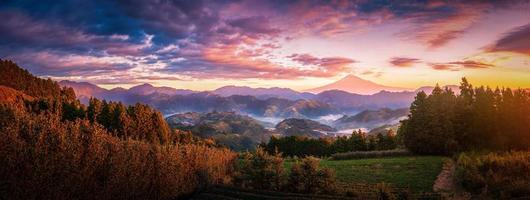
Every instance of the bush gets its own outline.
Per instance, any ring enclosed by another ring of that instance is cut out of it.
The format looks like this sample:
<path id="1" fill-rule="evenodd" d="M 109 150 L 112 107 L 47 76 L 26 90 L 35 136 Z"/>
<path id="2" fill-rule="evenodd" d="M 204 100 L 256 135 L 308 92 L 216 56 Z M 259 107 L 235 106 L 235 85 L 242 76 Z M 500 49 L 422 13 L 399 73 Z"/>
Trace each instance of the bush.
<path id="1" fill-rule="evenodd" d="M 244 187 L 249 187 L 255 189 L 276 190 L 280 190 L 285 183 L 286 175 L 283 164 L 283 159 L 280 154 L 271 155 L 261 148 L 257 148 L 254 153 L 248 153 L 243 155 L 243 159 L 239 171 L 238 169 L 239 173 L 236 177 L 236 183 Z"/>
<path id="2" fill-rule="evenodd" d="M 336 184 L 335 173 L 332 169 L 326 168 L 320 168 L 319 159 L 312 157 L 306 157 L 299 162 L 295 163 L 292 167 L 288 183 L 289 189 L 295 192 L 310 193 L 316 194 L 321 193 L 330 193 L 334 192 L 336 188 Z"/>
<path id="3" fill-rule="evenodd" d="M 203 145 L 184 144 L 164 145 L 129 139 L 123 140 L 110 134 L 102 127 L 87 120 L 62 121 L 60 116 L 47 114 L 33 115 L 0 105 L 0 164 L 0 199 L 170 199 L 191 193 L 201 185 L 221 183 L 230 181 L 235 154 L 229 150 L 213 148 Z"/>
<path id="4" fill-rule="evenodd" d="M 389 157 L 404 156 L 408 156 L 413 154 L 409 151 L 405 149 L 396 149 L 394 150 L 373 151 L 358 151 L 342 153 L 333 154 L 330 159 L 333 160 L 342 160 L 355 159 L 372 158 Z"/>
<path id="5" fill-rule="evenodd" d="M 462 152 L 458 159 L 458 172 L 461 183 L 463 187 L 474 194 L 478 194 L 498 198 L 504 199 L 530 196 L 530 152 L 526 151 L 520 151 L 518 152 L 492 153 L 481 155 L 474 153 L 467 154 Z"/>

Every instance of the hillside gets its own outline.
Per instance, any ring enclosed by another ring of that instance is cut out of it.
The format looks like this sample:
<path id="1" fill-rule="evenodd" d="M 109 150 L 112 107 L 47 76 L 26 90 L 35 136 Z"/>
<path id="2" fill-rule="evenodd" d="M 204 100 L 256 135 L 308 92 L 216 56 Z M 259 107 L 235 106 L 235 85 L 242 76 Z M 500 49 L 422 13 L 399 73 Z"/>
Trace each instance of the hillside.
<path id="1" fill-rule="evenodd" d="M 126 106 L 120 102 L 110 102 L 93 99 L 86 105 L 80 104 L 71 88 L 60 88 L 56 82 L 38 78 L 11 62 L 1 61 L 0 77 L 10 77 L 0 81 L 0 162 L 0 183 L 3 187 L 0 199 L 154 199 L 174 199 L 192 193 L 199 185 L 216 183 L 231 176 L 232 163 L 236 156 L 233 152 L 210 141 L 200 140 L 185 132 L 171 131 L 159 112 L 149 106 L 141 104 Z M 198 174 L 213 178 L 206 180 L 200 178 Z M 154 188 L 153 190 L 136 188 Z"/>
<path id="2" fill-rule="evenodd" d="M 24 101 L 32 101 L 35 99 L 34 98 L 21 92 L 6 86 L 0 85 L 0 104 L 7 105 L 12 105 L 18 108 L 23 108 L 24 106 Z"/>
<path id="3" fill-rule="evenodd" d="M 276 125 L 276 131 L 284 136 L 295 136 L 293 135 L 306 136 L 316 138 L 327 136 L 330 132 L 334 132 L 337 130 L 331 127 L 312 120 L 306 119 L 289 118 L 282 121 Z"/>
<path id="4" fill-rule="evenodd" d="M 263 141 L 267 141 L 273 133 L 264 128 L 259 121 L 247 116 L 237 114 L 234 112 L 212 112 L 206 113 L 189 112 L 185 113 L 177 114 L 165 118 L 171 128 L 190 131 L 195 135 L 204 138 L 212 138 L 220 144 L 227 146 L 235 150 L 241 150 L 254 149 L 257 144 Z"/>
<path id="5" fill-rule="evenodd" d="M 409 108 L 394 109 L 383 108 L 385 109 L 373 110 L 368 110 L 364 111 L 352 116 L 344 116 L 332 123 L 335 127 L 340 129 L 357 128 L 361 127 L 369 129 L 375 128 L 381 126 L 388 124 L 395 124 L 405 117 L 409 114 Z"/>
<path id="6" fill-rule="evenodd" d="M 33 75 L 28 71 L 20 67 L 12 61 L 0 59 L 0 85 L 3 85 L 19 91 L 36 98 L 52 98 L 61 96 L 61 88 L 58 83 L 49 79 L 42 79 L 37 77 Z"/>

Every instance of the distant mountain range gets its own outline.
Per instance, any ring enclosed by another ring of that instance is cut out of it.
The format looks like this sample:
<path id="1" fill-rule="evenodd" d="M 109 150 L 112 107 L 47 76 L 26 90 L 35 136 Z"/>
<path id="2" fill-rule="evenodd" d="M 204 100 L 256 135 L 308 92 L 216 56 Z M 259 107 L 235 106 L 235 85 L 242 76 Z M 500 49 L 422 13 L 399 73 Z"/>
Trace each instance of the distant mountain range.
<path id="1" fill-rule="evenodd" d="M 294 90 L 287 88 L 271 87 L 273 88 L 254 88 L 243 86 L 225 86 L 212 91 L 212 93 L 225 97 L 236 95 L 243 95 L 254 96 L 259 99 L 278 98 L 282 98 L 291 100 L 306 99 L 312 99 L 314 96 L 314 94 L 307 92 L 298 92 Z"/>
<path id="2" fill-rule="evenodd" d="M 202 92 L 168 87 L 158 87 L 148 84 L 142 84 L 129 89 L 119 88 L 108 90 L 86 82 L 62 81 L 58 83 L 62 86 L 72 87 L 81 101 L 87 103 L 90 97 L 94 97 L 111 101 L 120 101 L 130 105 L 139 102 L 152 105 L 166 115 L 175 113 L 192 112 L 233 111 L 258 117 L 289 118 L 309 118 L 314 119 L 329 115 L 352 115 L 365 110 L 386 108 L 393 109 L 409 107 L 416 94 L 420 89 L 430 93 L 433 87 L 423 87 L 414 91 L 407 91 L 395 92 L 383 90 L 370 95 L 352 93 L 341 90 L 327 90 L 316 94 L 301 92 L 286 88 L 254 88 L 239 86 L 225 86 L 212 91 L 206 91 Z M 349 80 L 362 80 L 351 75 L 340 81 Z M 449 88 L 457 89 L 456 85 Z"/>

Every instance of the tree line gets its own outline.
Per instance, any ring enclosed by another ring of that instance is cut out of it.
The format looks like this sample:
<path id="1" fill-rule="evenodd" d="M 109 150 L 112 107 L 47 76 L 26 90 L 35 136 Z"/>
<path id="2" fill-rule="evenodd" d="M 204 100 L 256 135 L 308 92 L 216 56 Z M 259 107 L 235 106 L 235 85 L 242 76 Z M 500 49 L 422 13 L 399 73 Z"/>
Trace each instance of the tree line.
<path id="1" fill-rule="evenodd" d="M 403 136 L 403 140 L 406 147 L 413 152 L 425 154 L 450 154 L 463 151 L 474 150 L 506 150 L 529 149 L 530 142 L 530 93 L 521 89 L 514 90 L 507 88 L 474 87 L 463 77 L 460 87 L 460 93 L 457 95 L 448 88 L 442 89 L 437 85 L 429 96 L 424 92 L 419 92 L 412 103 L 408 119 L 402 121 L 398 134 Z"/>
<path id="2" fill-rule="evenodd" d="M 317 138 L 311 138 L 303 136 L 271 137 L 268 143 L 263 143 L 259 145 L 271 154 L 277 151 L 281 152 L 285 156 L 296 156 L 300 157 L 311 156 L 329 156 L 336 153 L 341 153 L 355 151 L 363 151 L 384 150 L 395 149 L 398 145 L 398 140 L 395 134 L 390 130 L 385 133 L 379 133 L 375 135 L 368 135 L 360 130 L 358 130 L 347 136 Z"/>

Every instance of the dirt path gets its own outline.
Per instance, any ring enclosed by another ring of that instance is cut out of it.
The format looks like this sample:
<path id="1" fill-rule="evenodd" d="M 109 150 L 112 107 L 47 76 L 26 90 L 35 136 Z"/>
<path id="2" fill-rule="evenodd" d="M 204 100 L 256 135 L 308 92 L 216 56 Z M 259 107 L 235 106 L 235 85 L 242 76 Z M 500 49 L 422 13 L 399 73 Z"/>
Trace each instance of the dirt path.
<path id="1" fill-rule="evenodd" d="M 444 163 L 441 171 L 434 183 L 433 187 L 433 191 L 438 192 L 446 193 L 450 193 L 454 192 L 456 188 L 454 178 L 455 173 L 455 169 L 456 169 L 454 161 L 450 159 L 447 159 Z"/>
<path id="2" fill-rule="evenodd" d="M 452 159 L 447 159 L 444 163 L 441 171 L 433 185 L 433 191 L 441 193 L 444 199 L 457 200 L 466 200 L 470 199 L 469 194 L 458 190 L 455 181 L 455 177 L 456 165 L 455 161 L 451 160 Z"/>

